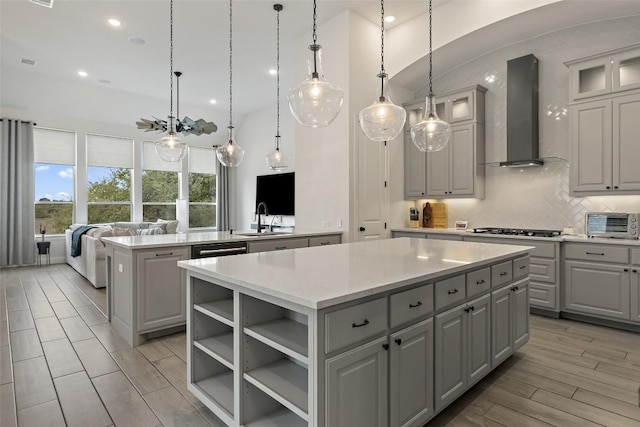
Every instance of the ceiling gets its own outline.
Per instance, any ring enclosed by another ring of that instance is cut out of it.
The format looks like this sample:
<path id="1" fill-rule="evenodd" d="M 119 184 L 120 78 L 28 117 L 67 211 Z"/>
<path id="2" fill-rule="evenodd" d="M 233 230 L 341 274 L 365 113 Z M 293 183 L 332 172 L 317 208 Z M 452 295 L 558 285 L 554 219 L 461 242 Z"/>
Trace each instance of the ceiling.
<path id="1" fill-rule="evenodd" d="M 131 110 L 116 119 L 117 112 L 110 106 L 114 122 L 131 123 L 141 117 L 165 117 L 169 104 L 169 0 L 55 0 L 51 9 L 23 0 L 0 0 L 0 50 L 4 89 L 17 83 L 12 80 L 19 80 L 25 93 L 40 79 L 38 89 L 31 89 L 31 102 L 42 98 L 42 86 L 55 84 L 90 94 L 109 92 L 116 105 L 143 97 L 147 100 L 145 106 L 125 105 Z M 224 127 L 228 116 L 229 76 L 229 2 L 220 0 L 174 0 L 174 71 L 183 71 L 180 81 L 181 116 L 195 108 L 206 119 Z M 454 40 L 440 52 L 434 71 L 436 75 L 493 49 L 571 25 L 617 16 L 640 13 L 640 0 L 565 0 L 495 24 Z M 271 0 L 233 0 L 233 51 L 234 113 L 242 115 L 270 106 L 275 100 L 275 77 L 267 73 L 275 64 L 275 14 Z M 312 12 L 311 0 L 287 0 L 281 13 L 281 77 L 283 90 L 296 83 L 300 76 L 292 76 L 293 56 L 302 35 L 310 35 Z M 318 23 L 323 24 L 348 9 L 379 25 L 379 0 L 322 1 L 318 2 Z M 396 22 L 386 25 L 389 30 L 427 12 L 426 0 L 386 0 L 385 14 L 397 16 Z M 393 77 L 393 81 L 413 91 L 424 83 L 425 56 Z M 434 0 L 434 9 L 443 6 L 464 7 L 469 0 Z M 86 106 L 81 95 L 73 99 L 92 117 L 96 116 L 95 106 Z M 123 23 L 118 29 L 108 25 L 107 18 L 117 18 Z M 129 38 L 143 38 L 147 43 L 138 46 L 129 42 Z M 21 58 L 36 61 L 35 67 L 20 63 Z M 83 79 L 77 75 L 78 70 L 85 70 L 89 75 Z M 318 41 L 322 44 L 323 34 L 320 26 Z M 526 1 L 522 0 L 490 0 L 497 2 Z M 215 105 L 208 103 L 212 98 L 219 102 Z"/>

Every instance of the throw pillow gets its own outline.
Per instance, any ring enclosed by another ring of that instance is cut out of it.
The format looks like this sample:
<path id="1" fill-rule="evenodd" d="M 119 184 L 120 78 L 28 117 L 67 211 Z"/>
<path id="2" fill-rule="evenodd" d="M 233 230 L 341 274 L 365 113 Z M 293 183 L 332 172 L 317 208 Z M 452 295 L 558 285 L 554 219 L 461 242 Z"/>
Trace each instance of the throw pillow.
<path id="1" fill-rule="evenodd" d="M 178 221 L 176 220 L 169 220 L 157 219 L 156 223 L 154 224 L 166 224 L 166 231 L 165 229 L 166 234 L 175 234 L 177 233 Z"/>
<path id="2" fill-rule="evenodd" d="M 112 229 L 109 225 L 108 227 L 101 227 L 90 230 L 87 234 L 91 233 L 91 236 L 98 239 L 101 237 L 106 237 L 113 236 Z"/>
<path id="3" fill-rule="evenodd" d="M 113 235 L 116 236 L 136 236 L 135 231 L 129 228 L 115 227 L 113 229 Z"/>
<path id="4" fill-rule="evenodd" d="M 157 227 L 151 226 L 147 229 L 142 229 L 137 231 L 138 235 L 142 236 L 147 235 L 157 235 L 166 234 L 163 229 L 162 227 Z"/>

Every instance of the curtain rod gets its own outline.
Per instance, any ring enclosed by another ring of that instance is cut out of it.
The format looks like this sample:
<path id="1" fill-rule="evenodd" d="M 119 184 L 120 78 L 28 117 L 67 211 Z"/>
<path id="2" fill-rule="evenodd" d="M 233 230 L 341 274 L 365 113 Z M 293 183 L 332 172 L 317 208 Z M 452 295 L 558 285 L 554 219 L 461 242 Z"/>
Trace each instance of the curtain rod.
<path id="1" fill-rule="evenodd" d="M 29 123 L 32 121 L 19 120 L 20 122 L 25 123 Z M 33 124 L 34 126 L 38 126 L 37 125 L 34 121 Z M 0 121 L 3 121 L 4 119 L 5 118 L 0 118 Z M 14 120 L 14 119 L 7 119 L 10 120 Z M 18 119 L 15 119 L 15 121 L 16 120 Z"/>

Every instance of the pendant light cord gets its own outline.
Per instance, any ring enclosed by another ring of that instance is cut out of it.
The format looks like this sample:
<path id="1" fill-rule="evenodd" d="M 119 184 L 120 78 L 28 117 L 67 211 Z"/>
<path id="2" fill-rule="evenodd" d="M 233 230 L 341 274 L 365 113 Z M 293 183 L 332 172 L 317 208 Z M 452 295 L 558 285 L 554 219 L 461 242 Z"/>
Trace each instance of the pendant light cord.
<path id="1" fill-rule="evenodd" d="M 229 133 L 229 139 L 231 143 L 232 137 L 231 133 L 233 128 L 232 119 L 232 64 L 233 66 L 232 57 L 233 50 L 232 37 L 233 32 L 232 27 L 233 17 L 232 0 L 230 0 L 229 3 L 229 127 L 228 125 Z"/>
<path id="2" fill-rule="evenodd" d="M 169 133 L 173 133 L 173 72 L 173 0 L 170 0 L 170 115 L 169 117 L 170 121 L 169 125 L 170 129 L 169 128 Z"/>
<path id="3" fill-rule="evenodd" d="M 384 82 L 387 75 L 385 71 L 384 64 L 384 34 L 385 30 L 384 17 L 385 16 L 384 9 L 384 0 L 381 0 L 381 68 L 378 77 L 380 77 L 380 86 L 381 90 L 379 100 L 383 103 L 385 100 L 384 93 Z"/>
<path id="4" fill-rule="evenodd" d="M 282 9 L 282 5 L 276 4 L 274 7 L 277 13 L 277 21 L 276 44 L 277 48 L 276 61 L 277 99 L 277 119 L 276 142 L 276 150 L 279 151 L 280 127 L 280 18 L 279 16 Z"/>
<path id="5" fill-rule="evenodd" d="M 318 78 L 319 76 L 317 70 L 317 53 L 319 49 L 319 45 L 317 43 L 317 4 L 316 0 L 313 0 L 313 26 L 312 35 L 313 43 L 310 47 L 313 52 L 314 69 L 312 74 L 312 78 Z"/>
<path id="6" fill-rule="evenodd" d="M 432 82 L 432 0 L 429 0 L 429 97 L 431 98 L 433 97 Z"/>

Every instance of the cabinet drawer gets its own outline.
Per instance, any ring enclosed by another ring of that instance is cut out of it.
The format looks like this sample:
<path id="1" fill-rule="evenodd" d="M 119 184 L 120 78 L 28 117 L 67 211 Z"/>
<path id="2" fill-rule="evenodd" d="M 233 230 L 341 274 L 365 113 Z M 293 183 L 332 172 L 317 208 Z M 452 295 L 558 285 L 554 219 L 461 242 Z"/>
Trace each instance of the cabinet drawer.
<path id="1" fill-rule="evenodd" d="M 518 279 L 527 276 L 529 273 L 529 265 L 530 261 L 529 256 L 524 256 L 513 260 L 513 280 Z"/>
<path id="2" fill-rule="evenodd" d="M 499 287 L 512 281 L 513 277 L 512 264 L 512 260 L 508 261 L 491 266 L 491 277 L 492 289 Z"/>
<path id="3" fill-rule="evenodd" d="M 636 248 L 632 249 L 631 250 L 631 263 L 635 265 L 640 265 L 640 249 Z"/>
<path id="4" fill-rule="evenodd" d="M 387 327 L 387 302 L 386 298 L 380 298 L 375 300 L 329 313 L 325 314 L 325 335 L 326 339 L 325 348 L 326 354 L 339 349 L 377 335 L 385 331 Z"/>
<path id="5" fill-rule="evenodd" d="M 329 236 L 325 236 L 309 237 L 309 247 L 321 246 L 337 244 L 341 244 L 341 236 L 337 235 L 333 235 Z"/>
<path id="6" fill-rule="evenodd" d="M 252 241 L 248 243 L 250 253 L 270 251 L 308 247 L 309 243 L 309 238 L 285 238 L 287 239 L 282 239 L 262 241 L 258 241 L 256 242 Z"/>
<path id="7" fill-rule="evenodd" d="M 557 262 L 552 259 L 548 259 L 532 257 L 530 259 L 529 275 L 530 273 L 531 280 L 535 281 L 551 283 L 556 283 L 556 278 Z"/>
<path id="8" fill-rule="evenodd" d="M 436 309 L 437 311 L 463 301 L 466 297 L 465 282 L 466 280 L 465 275 L 460 275 L 441 281 L 435 283 L 435 297 Z"/>
<path id="9" fill-rule="evenodd" d="M 472 297 L 479 294 L 489 291 L 491 287 L 491 274 L 490 267 L 488 267 L 483 269 L 474 271 L 467 274 L 466 279 L 466 289 L 467 297 Z"/>
<path id="10" fill-rule="evenodd" d="M 417 232 L 394 231 L 393 231 L 392 233 L 392 237 L 395 238 L 406 237 L 413 238 L 426 239 L 428 234 Z"/>
<path id="11" fill-rule="evenodd" d="M 538 307 L 551 310 L 557 310 L 556 290 L 556 286 L 547 284 L 530 282 L 529 287 L 529 295 L 530 305 L 534 307 Z"/>
<path id="12" fill-rule="evenodd" d="M 390 324 L 392 328 L 429 314 L 433 311 L 433 284 L 429 284 L 391 295 L 390 300 Z"/>
<path id="13" fill-rule="evenodd" d="M 629 263 L 629 249 L 625 247 L 598 245 L 567 244 L 565 248 L 565 258 L 570 259 L 607 262 L 622 263 L 626 264 Z"/>

